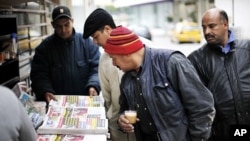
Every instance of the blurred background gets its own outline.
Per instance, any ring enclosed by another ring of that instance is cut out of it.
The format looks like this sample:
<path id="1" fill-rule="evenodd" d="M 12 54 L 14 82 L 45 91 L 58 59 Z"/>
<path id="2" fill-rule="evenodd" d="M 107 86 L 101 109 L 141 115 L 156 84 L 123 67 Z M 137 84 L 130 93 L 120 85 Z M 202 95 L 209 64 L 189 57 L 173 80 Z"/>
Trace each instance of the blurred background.
<path id="1" fill-rule="evenodd" d="M 29 80 L 30 63 L 34 54 L 34 50 L 41 41 L 49 35 L 53 33 L 53 29 L 51 25 L 51 13 L 53 8 L 59 5 L 65 5 L 70 8 L 74 19 L 74 26 L 77 32 L 83 32 L 83 28 L 86 17 L 94 10 L 99 7 L 105 9 L 110 13 L 111 13 L 117 25 L 121 25 L 126 26 L 132 30 L 137 34 L 151 40 L 157 48 L 165 48 L 179 50 L 187 55 L 197 48 L 201 47 L 205 40 L 204 40 L 201 28 L 201 18 L 203 13 L 210 8 L 215 7 L 221 8 L 225 10 L 229 17 L 229 24 L 237 38 L 250 39 L 250 27 L 247 21 L 250 17 L 246 12 L 250 4 L 250 0 L 177 0 L 0 0 L 0 22 L 4 24 L 0 28 L 0 54 L 5 54 L 3 50 L 12 44 L 6 44 L 6 41 L 10 39 L 9 35 L 12 31 L 6 35 L 1 31 L 5 31 L 5 29 L 14 29 L 17 35 L 18 57 L 16 61 L 18 65 L 19 72 L 16 72 L 16 68 L 11 68 L 11 70 L 15 70 L 16 76 L 19 77 L 18 80 Z M 0 64 L 0 77 L 2 77 L 6 74 L 1 72 L 3 65 Z M 4 21 L 9 18 L 13 18 L 10 24 Z M 5 68 L 5 72 L 9 72 L 10 68 Z"/>
<path id="2" fill-rule="evenodd" d="M 126 26 L 135 31 L 139 35 L 152 40 L 156 47 L 163 48 L 167 48 L 179 50 L 187 55 L 195 49 L 201 46 L 205 42 L 203 36 L 201 28 L 201 18 L 203 13 L 210 8 L 217 7 L 224 9 L 228 13 L 230 27 L 234 32 L 237 38 L 250 38 L 250 28 L 247 23 L 246 19 L 250 18 L 250 15 L 243 14 L 247 9 L 250 4 L 250 0 L 243 0 L 239 1 L 233 0 L 71 0 L 70 4 L 67 4 L 67 0 L 62 4 L 70 5 L 71 4 L 72 13 L 75 20 L 75 27 L 77 31 L 82 32 L 83 28 L 83 24 L 87 16 L 96 8 L 100 7 L 106 9 L 112 14 L 117 25 L 121 25 Z"/>

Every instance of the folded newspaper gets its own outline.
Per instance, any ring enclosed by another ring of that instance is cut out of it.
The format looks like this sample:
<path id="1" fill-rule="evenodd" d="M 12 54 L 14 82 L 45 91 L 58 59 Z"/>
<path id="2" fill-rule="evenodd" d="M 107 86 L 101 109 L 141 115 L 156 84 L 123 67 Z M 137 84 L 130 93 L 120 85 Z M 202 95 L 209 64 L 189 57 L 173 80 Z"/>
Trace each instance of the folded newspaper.
<path id="1" fill-rule="evenodd" d="M 27 93 L 27 86 L 26 82 L 25 82 L 21 81 L 23 82 L 18 82 L 12 89 L 14 93 L 15 93 L 18 98 L 19 96 L 19 98 L 27 112 L 28 115 L 33 124 L 34 128 L 38 128 L 42 123 L 46 113 L 46 102 L 37 102 L 35 101 L 35 97 L 32 96 Z"/>
<path id="2" fill-rule="evenodd" d="M 108 121 L 106 118 L 105 111 L 104 107 L 68 107 L 54 106 L 50 106 L 44 120 L 43 124 L 37 130 L 38 134 L 74 134 L 72 135 L 81 134 L 103 134 L 107 135 L 108 133 Z"/>
<path id="3" fill-rule="evenodd" d="M 104 135 L 38 135 L 37 141 L 106 141 L 106 136 Z"/>
<path id="4" fill-rule="evenodd" d="M 91 96 L 93 97 L 88 96 L 84 96 L 70 95 L 55 95 L 57 101 L 50 100 L 49 106 L 55 106 L 72 107 L 103 107 L 104 105 L 104 104 L 103 100 L 101 96 Z"/>

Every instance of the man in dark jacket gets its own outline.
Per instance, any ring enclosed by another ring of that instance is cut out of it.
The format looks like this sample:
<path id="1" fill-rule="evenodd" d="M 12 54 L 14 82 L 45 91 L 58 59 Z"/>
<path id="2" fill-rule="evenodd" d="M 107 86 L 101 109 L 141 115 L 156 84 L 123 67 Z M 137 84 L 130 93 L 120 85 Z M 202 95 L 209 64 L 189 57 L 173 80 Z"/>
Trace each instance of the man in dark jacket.
<path id="1" fill-rule="evenodd" d="M 127 28 L 121 26 L 112 30 L 111 34 L 106 43 L 104 49 L 112 59 L 114 65 L 126 73 L 122 77 L 120 88 L 121 90 L 120 103 L 120 114 L 118 121 L 119 126 L 123 132 L 135 132 L 137 141 L 200 141 L 208 139 L 213 120 L 215 113 L 214 104 L 211 92 L 202 84 L 196 71 L 189 61 L 182 53 L 165 49 L 158 49 L 145 47 L 137 36 Z M 124 115 L 124 110 L 137 110 L 138 123 L 131 125 Z"/>
<path id="2" fill-rule="evenodd" d="M 55 99 L 54 94 L 76 95 L 99 95 L 100 87 L 98 77 L 98 67 L 100 55 L 99 48 L 98 46 L 94 44 L 92 40 L 88 38 L 83 40 L 81 33 L 76 33 L 73 27 L 73 20 L 70 11 L 67 7 L 63 6 L 59 6 L 54 9 L 52 15 L 53 22 L 51 22 L 55 30 L 54 34 L 48 37 L 36 48 L 34 57 L 32 62 L 31 71 L 32 90 L 33 90 L 36 96 L 37 100 L 46 100 L 48 103 L 51 99 Z"/>
<path id="3" fill-rule="evenodd" d="M 203 34 L 207 42 L 204 46 L 190 54 L 188 57 L 198 72 L 199 75 L 204 84 L 208 87 L 213 94 L 214 99 L 215 103 L 216 113 L 215 119 L 213 123 L 212 130 L 212 137 L 209 139 L 212 141 L 226 141 L 230 140 L 230 125 L 243 125 L 250 124 L 250 67 L 250 41 L 245 40 L 236 40 L 233 35 L 233 34 L 229 29 L 228 21 L 228 17 L 225 11 L 217 8 L 213 8 L 205 12 L 202 19 Z"/>

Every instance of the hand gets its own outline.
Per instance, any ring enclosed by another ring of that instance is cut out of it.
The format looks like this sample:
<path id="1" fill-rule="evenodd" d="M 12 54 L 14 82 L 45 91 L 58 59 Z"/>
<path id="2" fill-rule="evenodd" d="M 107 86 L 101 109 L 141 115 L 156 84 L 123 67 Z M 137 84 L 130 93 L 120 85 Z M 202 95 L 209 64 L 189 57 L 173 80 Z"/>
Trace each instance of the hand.
<path id="1" fill-rule="evenodd" d="M 46 102 L 49 103 L 51 99 L 52 100 L 58 101 L 57 100 L 54 95 L 53 93 L 47 92 L 46 91 L 45 96 Z"/>
<path id="2" fill-rule="evenodd" d="M 134 132 L 134 126 L 131 124 L 129 122 L 125 117 L 125 115 L 120 115 L 118 120 L 118 124 L 124 133 L 125 132 Z"/>
<path id="3" fill-rule="evenodd" d="M 94 87 L 89 87 L 89 96 L 97 96 L 98 94 Z"/>

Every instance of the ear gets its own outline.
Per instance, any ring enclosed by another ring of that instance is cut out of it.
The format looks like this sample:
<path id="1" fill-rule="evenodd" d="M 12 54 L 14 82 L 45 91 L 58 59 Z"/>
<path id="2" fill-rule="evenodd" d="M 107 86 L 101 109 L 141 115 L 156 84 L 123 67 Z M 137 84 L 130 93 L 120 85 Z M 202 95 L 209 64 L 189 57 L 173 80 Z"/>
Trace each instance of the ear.
<path id="1" fill-rule="evenodd" d="M 110 34 L 113 29 L 108 25 L 105 25 L 104 27 L 104 31 L 106 31 Z"/>
<path id="2" fill-rule="evenodd" d="M 229 30 L 229 25 L 227 21 L 225 19 L 223 22 L 224 27 L 228 28 Z"/>
<path id="3" fill-rule="evenodd" d="M 52 20 L 51 24 L 54 29 L 55 27 L 53 21 Z"/>

